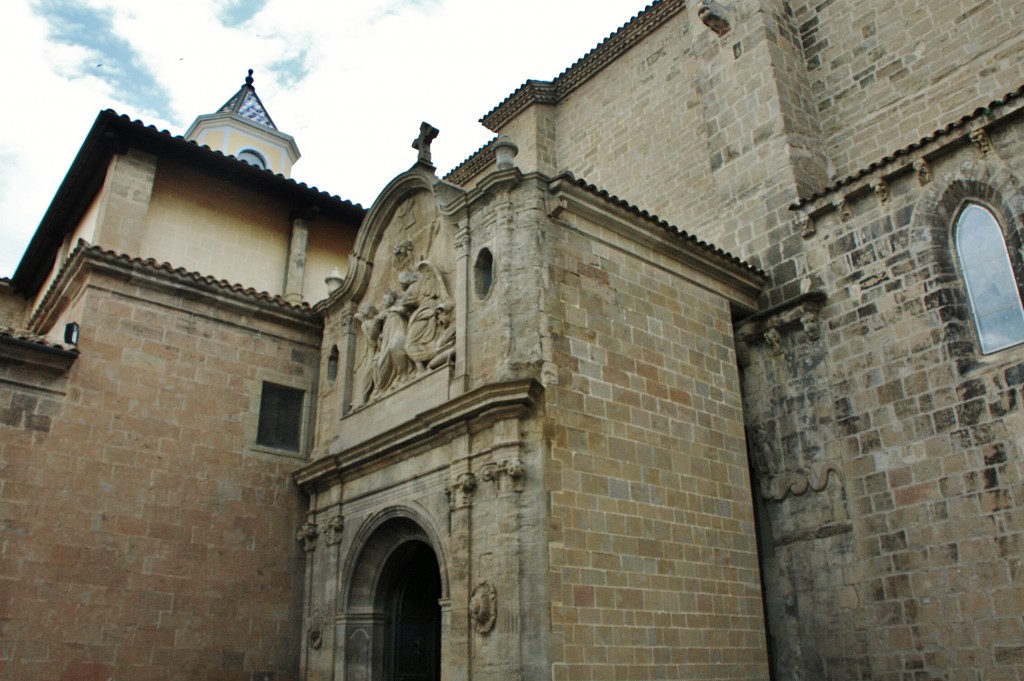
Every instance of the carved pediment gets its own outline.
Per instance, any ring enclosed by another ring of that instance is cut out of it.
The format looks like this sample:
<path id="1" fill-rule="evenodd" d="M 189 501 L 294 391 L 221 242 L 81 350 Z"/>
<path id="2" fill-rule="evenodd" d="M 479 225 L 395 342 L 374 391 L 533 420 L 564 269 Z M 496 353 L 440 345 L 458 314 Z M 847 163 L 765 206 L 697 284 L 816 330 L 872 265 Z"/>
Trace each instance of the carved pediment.
<path id="1" fill-rule="evenodd" d="M 356 409 L 377 400 L 416 378 L 443 366 L 453 357 L 455 345 L 455 306 L 451 295 L 454 258 L 451 230 L 438 208 L 438 201 L 431 185 L 416 181 L 420 173 L 412 170 L 406 181 L 396 180 L 401 191 L 390 195 L 386 189 L 370 214 L 377 221 L 366 226 L 370 232 L 357 249 L 357 256 L 370 265 L 366 287 L 356 298 L 358 312 L 354 316 L 357 339 L 354 363 L 350 375 L 353 382 L 351 409 Z"/>

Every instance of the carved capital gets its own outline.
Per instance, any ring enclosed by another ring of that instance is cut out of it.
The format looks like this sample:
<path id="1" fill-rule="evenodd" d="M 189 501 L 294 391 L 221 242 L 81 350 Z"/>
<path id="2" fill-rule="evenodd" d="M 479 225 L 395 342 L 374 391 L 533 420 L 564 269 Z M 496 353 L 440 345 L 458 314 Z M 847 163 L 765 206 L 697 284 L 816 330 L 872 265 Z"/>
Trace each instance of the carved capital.
<path id="1" fill-rule="evenodd" d="M 804 309 L 799 318 L 802 327 L 805 333 L 810 340 L 818 340 L 820 337 L 820 325 L 817 309 L 808 307 Z"/>
<path id="2" fill-rule="evenodd" d="M 753 316 L 741 323 L 736 332 L 736 345 L 738 355 L 749 353 L 749 346 L 764 343 L 774 355 L 781 355 L 783 351 L 783 333 L 798 327 L 802 329 L 809 340 L 815 341 L 820 338 L 822 329 L 821 324 L 820 311 L 826 299 L 822 292 L 810 292 Z M 749 359 L 741 356 L 739 361 L 749 363 Z"/>
<path id="3" fill-rule="evenodd" d="M 472 501 L 472 497 L 477 487 L 477 478 L 472 472 L 466 471 L 459 474 L 456 478 L 454 483 L 444 490 L 449 497 L 450 507 L 453 509 L 466 507 L 471 505 Z"/>
<path id="4" fill-rule="evenodd" d="M 491 462 L 484 465 L 481 470 L 481 479 L 486 482 L 496 483 L 500 483 L 503 476 L 511 483 L 511 490 L 518 492 L 522 491 L 522 481 L 525 476 L 525 466 L 520 458 L 512 458 L 498 463 Z"/>
<path id="5" fill-rule="evenodd" d="M 770 349 L 773 355 L 779 355 L 783 354 L 782 339 L 779 329 L 775 326 L 770 326 L 763 332 L 762 336 L 763 340 Z"/>
<path id="6" fill-rule="evenodd" d="M 469 606 L 469 612 L 476 634 L 487 635 L 493 630 L 496 620 L 497 609 L 496 596 L 496 591 L 493 585 L 487 581 L 481 581 L 476 585 L 471 594 Z"/>
<path id="7" fill-rule="evenodd" d="M 296 535 L 297 540 L 302 541 L 304 550 L 308 553 L 314 551 L 316 548 L 319 531 L 317 525 L 312 522 L 307 522 L 301 526 Z"/>
<path id="8" fill-rule="evenodd" d="M 846 197 L 842 197 L 835 203 L 835 207 L 839 215 L 841 221 L 845 222 L 853 218 L 853 214 L 852 209 Z"/>
<path id="9" fill-rule="evenodd" d="M 795 229 L 800 233 L 803 238 L 810 238 L 816 234 L 816 226 L 813 218 L 809 215 L 801 213 L 795 217 L 793 221 Z"/>
<path id="10" fill-rule="evenodd" d="M 731 24 L 725 7 L 715 0 L 702 0 L 698 10 L 698 16 L 702 22 L 718 36 L 722 36 L 730 30 Z"/>

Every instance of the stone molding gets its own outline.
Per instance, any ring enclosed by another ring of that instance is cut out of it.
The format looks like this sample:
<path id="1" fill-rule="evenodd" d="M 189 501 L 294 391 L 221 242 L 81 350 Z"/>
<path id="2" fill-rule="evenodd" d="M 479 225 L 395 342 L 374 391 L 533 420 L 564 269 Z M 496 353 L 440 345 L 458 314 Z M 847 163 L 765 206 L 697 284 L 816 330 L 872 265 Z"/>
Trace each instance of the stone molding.
<path id="1" fill-rule="evenodd" d="M 832 197 L 841 192 L 846 200 L 851 202 L 874 193 L 880 203 L 885 204 L 889 198 L 888 192 L 875 189 L 878 182 L 891 186 L 895 179 L 908 173 L 913 173 L 922 187 L 933 180 L 931 168 L 937 160 L 952 154 L 966 145 L 975 146 L 981 159 L 997 155 L 990 131 L 1013 124 L 1024 110 L 1024 86 L 985 106 L 981 107 L 912 144 L 900 149 L 860 170 L 791 205 L 790 209 L 807 216 L 813 221 L 838 210 L 838 201 Z"/>
<path id="2" fill-rule="evenodd" d="M 544 392 L 543 386 L 533 378 L 490 384 L 453 398 L 441 405 L 411 416 L 406 421 L 348 449 L 336 451 L 301 468 L 293 474 L 296 483 L 305 489 L 316 489 L 316 483 L 323 478 L 333 475 L 343 475 L 371 463 L 376 464 L 396 453 L 400 453 L 410 447 L 426 447 L 451 436 L 453 427 L 475 418 L 486 417 L 486 413 L 509 407 L 529 410 L 540 403 Z"/>
<path id="3" fill-rule="evenodd" d="M 662 0 L 653 3 L 558 76 L 552 81 L 529 80 L 478 121 L 492 131 L 497 132 L 520 113 L 533 104 L 558 104 L 584 83 L 678 13 L 686 8 L 686 0 Z"/>

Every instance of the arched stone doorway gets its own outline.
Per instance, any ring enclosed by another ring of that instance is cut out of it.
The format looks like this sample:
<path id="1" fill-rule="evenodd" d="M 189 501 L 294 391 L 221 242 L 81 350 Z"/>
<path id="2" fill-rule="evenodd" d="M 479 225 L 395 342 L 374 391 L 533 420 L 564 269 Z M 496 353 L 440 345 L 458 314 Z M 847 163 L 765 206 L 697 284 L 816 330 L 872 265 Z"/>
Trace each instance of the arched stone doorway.
<path id="1" fill-rule="evenodd" d="M 409 518 L 392 516 L 366 529 L 366 537 L 349 572 L 346 603 L 344 607 L 344 656 L 345 678 L 360 681 L 441 681 L 441 645 L 445 636 L 441 603 L 445 597 L 446 587 L 442 558 L 434 548 L 435 544 L 421 525 Z"/>

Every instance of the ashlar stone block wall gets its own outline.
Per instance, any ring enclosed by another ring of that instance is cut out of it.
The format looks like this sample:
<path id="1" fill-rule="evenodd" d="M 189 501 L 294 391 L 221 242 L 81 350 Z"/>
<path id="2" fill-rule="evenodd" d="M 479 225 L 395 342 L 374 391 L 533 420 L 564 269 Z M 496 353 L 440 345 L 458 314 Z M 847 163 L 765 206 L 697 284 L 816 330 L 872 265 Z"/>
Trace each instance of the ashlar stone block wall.
<path id="1" fill-rule="evenodd" d="M 851 174 L 1017 88 L 1024 82 L 1024 7 L 1013 0 L 959 3 L 937 3 L 926 0 L 893 3 L 886 0 L 838 1 L 800 0 L 790 3 L 799 31 L 824 135 L 836 179 Z"/>
<path id="2" fill-rule="evenodd" d="M 80 355 L 64 377 L 5 374 L 0 402 L 0 503 L 6 528 L 0 556 L 0 677 L 30 680 L 123 678 L 160 680 L 183 679 L 297 679 L 300 635 L 303 556 L 294 534 L 303 519 L 302 496 L 289 477 L 300 461 L 251 447 L 262 379 L 313 385 L 317 370 L 319 322 L 305 314 L 261 308 L 257 300 L 203 297 L 161 271 L 132 268 L 124 258 L 81 269 L 69 315 L 81 322 Z"/>
<path id="3" fill-rule="evenodd" d="M 557 216 L 545 233 L 550 289 L 545 305 L 550 317 L 552 361 L 558 372 L 545 391 L 549 436 L 545 477 L 551 511 L 549 544 L 553 680 L 623 678 L 764 679 L 768 675 L 756 544 L 738 373 L 733 348 L 730 297 L 737 301 L 737 292 L 673 259 L 669 253 L 629 239 L 569 210 Z"/>
<path id="4" fill-rule="evenodd" d="M 802 209 L 820 212 L 806 236 L 808 279 L 828 297 L 821 310 L 819 340 L 811 341 L 799 326 L 781 328 L 778 353 L 756 340 L 744 384 L 751 427 L 763 416 L 770 421 L 761 445 L 791 470 L 802 470 L 814 484 L 830 462 L 842 470 L 819 492 L 812 489 L 764 501 L 765 577 L 779 670 L 806 678 L 871 679 L 939 678 L 960 679 L 1018 679 L 1024 666 L 1020 595 L 1022 454 L 1020 392 L 1024 374 L 1024 350 L 1020 345 L 987 355 L 980 350 L 952 238 L 954 221 L 966 200 L 986 205 L 999 219 L 1018 270 L 1023 210 L 1020 125 L 1011 117 L 988 120 L 984 137 L 962 129 L 922 150 L 924 164 L 907 157 L 863 179 L 866 192 L 849 186 Z"/>

